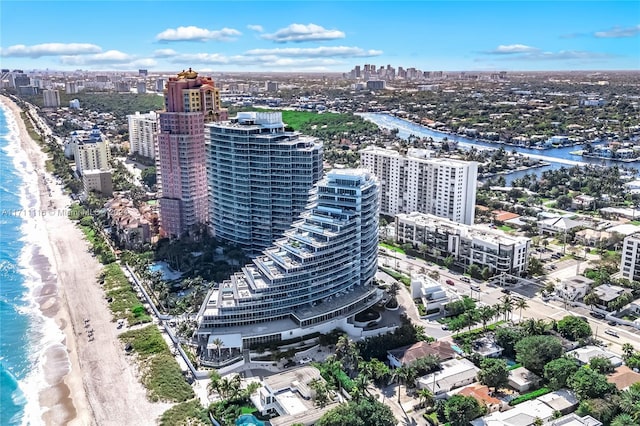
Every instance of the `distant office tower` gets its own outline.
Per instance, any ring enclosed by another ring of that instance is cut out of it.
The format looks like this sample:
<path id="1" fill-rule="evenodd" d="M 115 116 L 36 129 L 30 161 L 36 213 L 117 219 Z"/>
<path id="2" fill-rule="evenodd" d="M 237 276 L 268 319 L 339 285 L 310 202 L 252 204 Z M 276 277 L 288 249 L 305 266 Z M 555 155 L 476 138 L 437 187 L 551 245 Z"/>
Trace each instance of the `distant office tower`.
<path id="1" fill-rule="evenodd" d="M 379 186 L 376 178 L 364 169 L 331 170 L 317 185 L 313 201 L 285 235 L 239 272 L 210 291 L 198 315 L 198 340 L 202 350 L 202 359 L 205 363 L 217 354 L 215 340 L 219 338 L 225 342 L 225 348 L 237 351 L 255 344 L 267 344 L 318 333 L 324 333 L 339 328 L 354 336 L 361 336 L 362 330 L 346 320 L 375 304 L 383 294 L 373 284 L 377 266 Z"/>
<path id="2" fill-rule="evenodd" d="M 288 229 L 292 223 L 308 204 L 309 192 L 322 175 L 323 147 L 317 139 L 284 130 L 281 112 L 241 112 L 229 122 L 211 123 L 204 126 L 207 148 L 207 172 L 210 208 L 210 229 L 217 238 L 237 244 L 244 250 L 252 254 L 257 253 L 268 247 Z"/>
<path id="3" fill-rule="evenodd" d="M 384 80 L 370 80 L 366 82 L 366 88 L 369 90 L 384 90 L 386 86 L 386 84 Z"/>
<path id="4" fill-rule="evenodd" d="M 27 86 L 31 86 L 31 78 L 29 77 L 25 74 L 20 72 L 21 73 L 14 74 L 14 78 L 13 79 L 15 88 L 23 87 Z"/>
<path id="5" fill-rule="evenodd" d="M 279 83 L 277 82 L 272 82 L 270 81 L 266 83 L 266 90 L 269 92 L 277 92 L 279 89 Z"/>
<path id="6" fill-rule="evenodd" d="M 155 82 L 155 91 L 158 92 L 162 92 L 164 89 L 166 81 L 162 78 L 158 78 Z"/>
<path id="7" fill-rule="evenodd" d="M 148 70 L 146 69 L 140 69 L 138 70 L 139 76 L 145 76 L 145 78 L 148 74 Z"/>
<path id="8" fill-rule="evenodd" d="M 79 88 L 77 82 L 73 81 L 71 81 L 65 83 L 65 90 L 66 94 L 76 94 L 79 92 Z"/>
<path id="9" fill-rule="evenodd" d="M 60 106 L 60 100 L 59 91 L 57 90 L 45 90 L 43 91 L 44 103 L 44 107 L 47 108 L 56 108 Z"/>
<path id="10" fill-rule="evenodd" d="M 197 73 L 190 69 L 169 79 L 165 92 L 165 111 L 159 114 L 160 125 L 159 129 L 157 159 L 158 185 L 161 190 L 160 206 L 161 224 L 164 233 L 169 236 L 180 236 L 196 224 L 206 224 L 208 220 L 207 184 L 204 130 L 204 123 L 227 119 L 227 111 L 221 109 L 219 91 L 210 77 L 199 77 Z"/>
<path id="11" fill-rule="evenodd" d="M 132 115 L 127 115 L 129 134 L 130 152 L 152 159 L 155 159 L 155 155 L 158 132 L 158 114 L 152 111 L 145 114 L 136 113 Z"/>
<path id="12" fill-rule="evenodd" d="M 379 178 L 382 184 L 381 213 L 390 215 L 415 212 L 427 213 L 446 218 L 458 223 L 474 224 L 477 177 L 477 163 L 443 158 L 429 158 L 427 150 L 410 149 L 408 155 L 404 156 L 396 151 L 373 147 L 369 147 L 361 151 L 361 163 Z"/>
<path id="13" fill-rule="evenodd" d="M 137 86 L 136 84 L 138 94 L 142 94 L 146 93 L 146 83 L 143 81 L 137 82 Z"/>

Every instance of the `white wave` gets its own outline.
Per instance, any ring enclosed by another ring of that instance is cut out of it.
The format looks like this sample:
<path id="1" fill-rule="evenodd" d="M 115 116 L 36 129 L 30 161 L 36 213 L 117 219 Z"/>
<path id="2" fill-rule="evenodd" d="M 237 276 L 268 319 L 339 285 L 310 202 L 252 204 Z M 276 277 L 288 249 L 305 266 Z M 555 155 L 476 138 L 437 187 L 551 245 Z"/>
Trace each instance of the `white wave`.
<path id="1" fill-rule="evenodd" d="M 19 308 L 22 313 L 28 315 L 30 319 L 28 340 L 29 344 L 28 352 L 31 366 L 26 377 L 17 382 L 25 400 L 22 424 L 32 426 L 43 424 L 42 416 L 43 410 L 39 402 L 39 393 L 48 386 L 44 374 L 45 353 L 51 347 L 61 345 L 65 338 L 64 333 L 59 329 L 54 320 L 43 315 L 35 298 L 35 291 L 42 286 L 43 278 L 30 262 L 36 249 L 49 259 L 50 264 L 54 266 L 50 245 L 48 241 L 44 220 L 41 216 L 24 215 L 21 229 L 23 246 L 18 263 L 20 272 L 24 277 L 24 286 L 26 290 L 24 297 L 25 305 Z M 15 169 L 22 181 L 20 189 L 20 204 L 25 211 L 31 209 L 40 210 L 40 201 L 38 197 L 38 174 L 31 164 L 25 151 L 21 150 L 19 128 L 12 111 L 0 103 L 7 121 L 9 132 L 6 136 L 7 143 L 6 152 L 12 158 Z"/>

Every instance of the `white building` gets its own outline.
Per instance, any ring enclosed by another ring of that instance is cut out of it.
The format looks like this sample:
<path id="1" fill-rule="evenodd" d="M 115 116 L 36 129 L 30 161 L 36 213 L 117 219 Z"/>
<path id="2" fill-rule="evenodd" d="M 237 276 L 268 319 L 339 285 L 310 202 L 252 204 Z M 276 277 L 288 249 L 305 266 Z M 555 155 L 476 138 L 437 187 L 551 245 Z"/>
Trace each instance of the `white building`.
<path id="1" fill-rule="evenodd" d="M 428 316 L 432 313 L 442 313 L 445 305 L 449 302 L 449 298 L 445 290 L 440 283 L 423 274 L 412 275 L 411 280 L 411 293 L 413 299 L 421 299 Z M 437 308 L 438 312 L 434 312 Z"/>
<path id="2" fill-rule="evenodd" d="M 45 90 L 43 91 L 44 103 L 44 107 L 47 108 L 56 108 L 60 106 L 60 98 L 59 91 L 57 90 Z"/>
<path id="3" fill-rule="evenodd" d="M 404 156 L 396 151 L 369 146 L 361 152 L 361 163 L 379 178 L 382 186 L 381 213 L 391 215 L 414 212 L 428 213 L 447 218 L 457 223 L 474 224 L 477 179 L 477 163 L 443 158 L 430 158 L 429 151 L 424 150 L 410 149 L 408 155 Z"/>
<path id="4" fill-rule="evenodd" d="M 624 238 L 623 247 L 621 257 L 620 272 L 623 278 L 627 279 L 630 281 L 640 281 L 640 234 L 633 234 Z"/>
<path id="5" fill-rule="evenodd" d="M 110 163 L 111 154 L 110 153 L 109 142 L 105 135 L 96 127 L 89 131 L 83 131 L 79 130 L 72 132 L 65 142 L 65 155 L 74 158 L 77 172 L 81 176 L 85 170 L 96 170 L 107 171 L 111 170 Z"/>
<path id="6" fill-rule="evenodd" d="M 156 155 L 157 138 L 158 134 L 158 114 L 152 111 L 145 114 L 136 113 L 131 115 L 127 115 L 129 132 L 130 153 L 135 153 L 150 159 L 155 159 Z"/>
<path id="7" fill-rule="evenodd" d="M 379 204 L 379 185 L 375 177 L 364 169 L 331 170 L 316 186 L 315 197 L 306 209 L 281 238 L 228 280 L 214 286 L 207 296 L 197 316 L 199 327 L 197 331 L 203 362 L 209 358 L 215 362 L 215 339 L 233 338 L 237 349 L 248 349 L 257 344 L 277 344 L 282 341 L 340 328 L 354 337 L 361 337 L 363 329 L 355 327 L 348 319 L 376 304 L 382 298 L 382 291 L 374 285 L 377 263 Z"/>
<path id="8" fill-rule="evenodd" d="M 440 370 L 417 379 L 417 385 L 419 389 L 427 389 L 432 392 L 435 398 L 441 398 L 446 397 L 447 393 L 454 389 L 468 385 L 476 381 L 476 377 L 479 370 L 472 362 L 466 359 L 453 359 L 440 364 L 441 370 Z"/>
<path id="9" fill-rule="evenodd" d="M 614 353 L 597 346 L 589 345 L 573 350 L 567 353 L 568 356 L 574 357 L 583 365 L 589 364 L 591 360 L 596 357 L 600 357 L 604 358 L 609 359 L 614 367 L 618 367 L 623 364 L 622 358 Z"/>
<path id="10" fill-rule="evenodd" d="M 428 214 L 414 213 L 396 215 L 396 241 L 401 244 L 410 243 L 416 248 L 426 245 L 429 250 L 428 254 L 435 258 L 442 259 L 452 255 L 455 262 L 464 268 L 474 263 L 480 267 L 487 266 L 491 271 L 499 273 L 521 274 L 527 270 L 531 238 L 508 235 L 499 230 L 489 230 L 481 226 L 460 224 L 447 219 Z"/>
<path id="11" fill-rule="evenodd" d="M 78 99 L 74 99 L 70 101 L 69 102 L 69 108 L 74 109 L 80 109 L 80 103 Z"/>

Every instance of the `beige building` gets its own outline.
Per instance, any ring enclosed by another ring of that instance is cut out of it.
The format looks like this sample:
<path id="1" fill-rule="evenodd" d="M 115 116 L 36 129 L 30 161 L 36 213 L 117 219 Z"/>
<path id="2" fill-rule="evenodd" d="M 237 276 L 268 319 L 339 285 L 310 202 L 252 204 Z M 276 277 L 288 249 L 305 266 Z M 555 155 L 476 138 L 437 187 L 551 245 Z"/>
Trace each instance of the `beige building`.
<path id="1" fill-rule="evenodd" d="M 107 196 L 111 196 L 113 192 L 112 176 L 111 171 L 103 171 L 94 169 L 92 170 L 85 170 L 82 176 L 83 188 L 86 193 L 93 191 L 99 192 Z"/>

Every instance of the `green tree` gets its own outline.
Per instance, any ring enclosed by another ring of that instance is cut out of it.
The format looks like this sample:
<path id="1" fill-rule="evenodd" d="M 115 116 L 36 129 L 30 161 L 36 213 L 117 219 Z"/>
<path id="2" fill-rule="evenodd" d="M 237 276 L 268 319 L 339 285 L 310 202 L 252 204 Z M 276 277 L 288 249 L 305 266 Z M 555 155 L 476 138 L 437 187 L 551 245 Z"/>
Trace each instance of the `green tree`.
<path id="1" fill-rule="evenodd" d="M 383 404 L 372 398 L 368 398 L 357 402 L 352 401 L 346 404 L 342 404 L 324 414 L 316 424 L 316 426 L 395 426 L 397 422 L 390 408 Z"/>
<path id="2" fill-rule="evenodd" d="M 564 337 L 570 340 L 574 341 L 583 338 L 589 337 L 592 333 L 591 327 L 588 322 L 578 317 L 574 316 L 565 316 L 564 318 L 557 322 L 557 329 L 560 334 Z"/>
<path id="3" fill-rule="evenodd" d="M 635 352 L 635 350 L 632 344 L 628 343 L 624 343 L 622 347 L 623 355 L 623 359 L 624 357 L 625 361 L 633 356 Z"/>
<path id="4" fill-rule="evenodd" d="M 615 390 L 615 385 L 608 382 L 606 377 L 596 371 L 586 367 L 582 367 L 567 380 L 567 384 L 576 394 L 580 400 L 591 398 L 603 398 Z"/>
<path id="5" fill-rule="evenodd" d="M 610 360 L 603 356 L 598 356 L 591 359 L 589 363 L 589 367 L 599 373 L 604 375 L 612 373 L 615 369 Z"/>
<path id="6" fill-rule="evenodd" d="M 494 388 L 495 391 L 504 386 L 508 383 L 509 370 L 505 360 L 493 358 L 485 358 L 480 365 L 480 370 L 478 373 L 478 380 L 483 384 L 491 388 Z"/>
<path id="7" fill-rule="evenodd" d="M 144 169 L 143 169 L 141 173 L 141 180 L 150 188 L 152 188 L 157 182 L 156 168 L 154 167 L 148 167 Z"/>
<path id="8" fill-rule="evenodd" d="M 621 409 L 624 413 L 628 414 L 636 421 L 640 422 L 640 384 L 636 383 L 628 389 L 620 394 L 620 401 L 619 405 Z"/>
<path id="9" fill-rule="evenodd" d="M 523 318 L 522 313 L 523 315 L 523 310 L 527 309 L 529 306 L 526 300 L 522 298 L 518 299 L 517 299 L 515 303 L 515 307 L 520 310 L 520 313 L 519 316 L 521 322 Z"/>
<path id="10" fill-rule="evenodd" d="M 454 395 L 445 402 L 445 419 L 453 426 L 467 426 L 474 419 L 481 416 L 485 413 L 486 409 L 478 403 L 475 398 L 461 395 Z"/>
<path id="11" fill-rule="evenodd" d="M 517 342 L 521 340 L 525 336 L 519 328 L 507 327 L 502 327 L 497 330 L 495 335 L 496 343 L 504 349 L 503 353 L 506 357 L 513 358 L 515 357 L 515 346 Z"/>
<path id="12" fill-rule="evenodd" d="M 640 424 L 634 420 L 632 416 L 628 414 L 624 413 L 615 417 L 611 423 L 611 426 L 640 426 Z"/>
<path id="13" fill-rule="evenodd" d="M 553 336 L 541 335 L 543 336 L 532 336 L 526 337 L 521 340 L 515 345 L 516 359 L 519 362 L 526 368 L 538 375 L 542 375 L 544 370 L 544 366 L 549 362 L 560 357 L 564 351 L 560 340 Z"/>
<path id="14" fill-rule="evenodd" d="M 547 363 L 544 368 L 544 377 L 551 389 L 557 390 L 566 386 L 567 380 L 580 368 L 576 360 L 576 359 L 568 357 L 561 357 Z"/>

